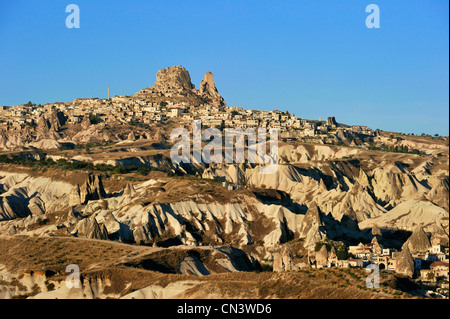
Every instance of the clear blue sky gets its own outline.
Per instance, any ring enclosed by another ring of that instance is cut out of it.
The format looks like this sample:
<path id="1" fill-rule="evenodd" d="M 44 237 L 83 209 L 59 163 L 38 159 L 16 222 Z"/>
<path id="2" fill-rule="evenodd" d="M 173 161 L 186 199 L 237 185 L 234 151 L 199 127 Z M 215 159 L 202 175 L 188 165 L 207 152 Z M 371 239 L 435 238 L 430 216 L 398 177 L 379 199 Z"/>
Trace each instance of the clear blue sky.
<path id="1" fill-rule="evenodd" d="M 168 66 L 184 65 L 197 88 L 205 72 L 213 71 L 218 89 L 228 105 L 236 105 L 251 109 L 274 109 L 287 110 L 303 118 L 314 119 L 335 116 L 338 122 L 365 125 L 391 131 L 449 135 L 449 6 L 447 0 L 402 1 L 356 0 L 265 1 L 187 0 L 180 1 L 162 0 L 135 1 L 97 0 L 40 1 L 0 0 L 0 105 L 15 105 L 28 102 L 41 103 L 72 100 L 77 97 L 106 97 L 109 84 L 113 95 L 132 94 L 154 83 L 157 71 Z M 381 29 L 366 29 L 366 5 L 376 3 L 380 9 Z M 77 4 L 81 12 L 80 29 L 67 29 L 65 7 L 71 3 Z"/>

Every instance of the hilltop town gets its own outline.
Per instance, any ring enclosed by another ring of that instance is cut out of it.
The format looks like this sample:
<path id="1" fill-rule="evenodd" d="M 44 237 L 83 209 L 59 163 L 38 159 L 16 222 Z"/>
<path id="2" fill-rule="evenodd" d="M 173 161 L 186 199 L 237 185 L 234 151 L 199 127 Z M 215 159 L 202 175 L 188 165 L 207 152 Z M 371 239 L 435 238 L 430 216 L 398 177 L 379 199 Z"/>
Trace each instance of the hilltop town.
<path id="1" fill-rule="evenodd" d="M 82 291 L 93 298 L 151 296 L 198 297 L 181 277 L 161 277 L 161 274 L 183 274 L 187 276 L 207 276 L 216 298 L 227 296 L 211 282 L 233 278 L 242 283 L 254 277 L 243 278 L 235 272 L 258 272 L 276 282 L 281 274 L 312 277 L 314 272 L 328 271 L 336 284 L 318 280 L 329 291 L 343 297 L 354 295 L 363 298 L 425 297 L 448 298 L 449 250 L 449 137 L 407 134 L 338 123 L 333 115 L 327 115 L 326 120 L 301 118 L 287 111 L 250 110 L 239 106 L 227 106 L 215 83 L 213 73 L 207 72 L 196 90 L 188 71 L 180 65 L 159 70 L 154 84 L 131 95 L 122 95 L 105 98 L 78 98 L 69 102 L 58 102 L 39 105 L 32 103 L 0 108 L 0 241 L 0 274 L 9 279 L 1 282 L 0 296 L 68 297 L 71 293 L 58 280 L 68 262 L 85 266 Z M 278 167 L 276 173 L 263 175 L 254 163 L 173 163 L 168 155 L 174 142 L 168 137 L 174 128 L 182 127 L 191 130 L 194 120 L 200 120 L 203 128 L 277 128 L 279 132 Z M 365 267 L 376 264 L 382 275 L 381 289 L 366 288 Z M 97 244 L 110 259 L 100 260 L 75 251 L 79 239 L 95 248 Z M 11 245 L 15 247 L 29 246 L 34 248 L 19 262 Z M 125 278 L 134 284 L 133 290 L 110 282 Z M 255 292 L 236 287 L 236 296 L 249 297 Z M 45 258 L 43 245 L 56 245 L 49 258 Z M 152 280 L 143 282 L 135 279 L 137 270 Z M 302 291 L 292 296 L 327 297 L 320 293 L 309 295 Z M 271 297 L 286 296 L 275 288 Z M 118 244 L 127 254 L 114 253 Z M 158 280 L 171 282 L 167 287 Z M 24 286 L 19 292 L 16 281 Z M 66 254 L 56 254 L 62 248 Z"/>
<path id="2" fill-rule="evenodd" d="M 64 125 L 86 129 L 89 125 L 99 123 L 101 128 L 110 125 L 118 126 L 131 124 L 138 125 L 163 125 L 175 119 L 178 126 L 190 126 L 193 120 L 201 120 L 203 126 L 221 128 L 225 127 L 258 128 L 278 128 L 282 140 L 302 140 L 321 143 L 347 143 L 352 146 L 363 145 L 368 146 L 375 134 L 373 130 L 365 126 L 350 126 L 337 123 L 334 117 L 330 116 L 326 121 L 302 119 L 290 113 L 277 110 L 269 111 L 247 110 L 243 107 L 227 106 L 218 92 L 211 72 L 206 73 L 200 84 L 199 89 L 195 89 L 191 82 L 189 73 L 182 66 L 175 66 L 158 71 L 156 82 L 153 86 L 143 89 L 131 96 L 120 95 L 105 99 L 93 98 L 78 98 L 70 102 L 60 102 L 37 105 L 30 102 L 26 104 L 0 108 L 0 149 L 6 150 L 34 147 L 37 141 L 48 138 L 62 144 L 71 142 L 61 130 Z M 40 149 L 60 147 L 54 142 L 42 143 Z M 91 137 L 82 139 L 83 142 L 100 141 L 101 137 Z M 38 134 L 33 135 L 33 127 Z"/>

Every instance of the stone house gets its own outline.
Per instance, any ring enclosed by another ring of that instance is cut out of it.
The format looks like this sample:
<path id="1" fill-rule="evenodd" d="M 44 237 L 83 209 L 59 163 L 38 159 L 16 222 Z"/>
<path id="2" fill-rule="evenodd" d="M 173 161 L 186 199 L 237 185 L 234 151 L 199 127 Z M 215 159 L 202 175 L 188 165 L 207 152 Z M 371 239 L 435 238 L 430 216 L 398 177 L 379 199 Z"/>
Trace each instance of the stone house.
<path id="1" fill-rule="evenodd" d="M 170 114 L 171 117 L 178 117 L 185 111 L 181 108 L 177 107 L 173 108 L 172 107 Z"/>
<path id="2" fill-rule="evenodd" d="M 429 269 L 421 269 L 420 272 L 421 280 L 431 282 L 436 282 L 441 279 L 449 280 L 449 264 L 444 262 L 438 261 L 439 262 L 434 262 L 431 264 Z"/>
<path id="3" fill-rule="evenodd" d="M 359 259 L 348 259 L 349 266 L 353 268 L 362 268 L 363 266 L 363 260 Z"/>

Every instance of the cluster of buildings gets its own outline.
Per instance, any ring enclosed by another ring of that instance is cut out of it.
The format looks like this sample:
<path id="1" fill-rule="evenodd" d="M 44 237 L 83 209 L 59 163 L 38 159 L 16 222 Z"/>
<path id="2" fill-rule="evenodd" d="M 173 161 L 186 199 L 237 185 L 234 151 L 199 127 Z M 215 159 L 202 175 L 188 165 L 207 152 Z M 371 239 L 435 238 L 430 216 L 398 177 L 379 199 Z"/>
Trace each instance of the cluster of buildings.
<path id="1" fill-rule="evenodd" d="M 324 254 L 319 252 L 316 256 L 316 267 L 330 267 L 359 268 L 366 267 L 370 264 L 377 264 L 380 270 L 387 270 L 395 272 L 400 251 L 390 248 L 384 248 L 378 244 L 376 239 L 372 243 L 366 244 L 361 243 L 355 246 L 348 246 L 348 252 L 355 257 L 347 260 L 338 260 L 333 247 L 324 259 Z M 414 268 L 415 272 L 422 281 L 432 282 L 436 282 L 442 279 L 448 282 L 449 278 L 449 247 L 438 244 L 434 244 L 426 252 L 412 252 L 411 254 L 414 261 Z"/>
<path id="2" fill-rule="evenodd" d="M 122 95 L 108 99 L 90 98 L 84 99 L 80 98 L 70 102 L 61 102 L 46 104 L 42 106 L 29 103 L 12 107 L 0 107 L 0 126 L 8 127 L 13 126 L 35 125 L 41 116 L 56 110 L 63 112 L 67 117 L 67 123 L 74 125 L 81 123 L 84 117 L 89 114 L 96 116 L 102 124 L 111 123 L 119 124 L 140 123 L 148 124 L 155 123 L 163 123 L 174 119 L 181 125 L 189 125 L 194 120 L 201 120 L 203 127 L 214 127 L 221 128 L 225 127 L 258 128 L 278 128 L 281 139 L 295 139 L 303 137 L 318 137 L 325 136 L 331 132 L 335 134 L 362 134 L 371 136 L 375 133 L 369 128 L 364 126 L 354 126 L 338 125 L 332 116 L 325 121 L 319 121 L 305 120 L 287 112 L 276 110 L 271 111 L 261 110 L 246 110 L 242 107 L 209 104 L 193 105 L 185 99 L 174 103 L 174 99 L 168 98 L 164 101 L 156 102 L 155 97 L 147 98 L 143 95 L 128 96 Z"/>

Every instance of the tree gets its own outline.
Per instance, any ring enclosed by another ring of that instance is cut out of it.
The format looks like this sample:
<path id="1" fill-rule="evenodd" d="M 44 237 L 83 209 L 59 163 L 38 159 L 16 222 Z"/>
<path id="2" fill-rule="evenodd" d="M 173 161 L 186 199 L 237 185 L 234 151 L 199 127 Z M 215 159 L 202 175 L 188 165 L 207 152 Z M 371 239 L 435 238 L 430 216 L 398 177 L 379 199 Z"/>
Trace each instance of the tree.
<path id="1" fill-rule="evenodd" d="M 347 260 L 349 257 L 348 251 L 345 249 L 343 250 L 336 250 L 336 255 L 338 259 L 339 260 Z"/>
<path id="2" fill-rule="evenodd" d="M 101 122 L 101 118 L 97 115 L 91 114 L 89 114 L 89 119 L 92 125 L 93 124 L 97 124 Z"/>

